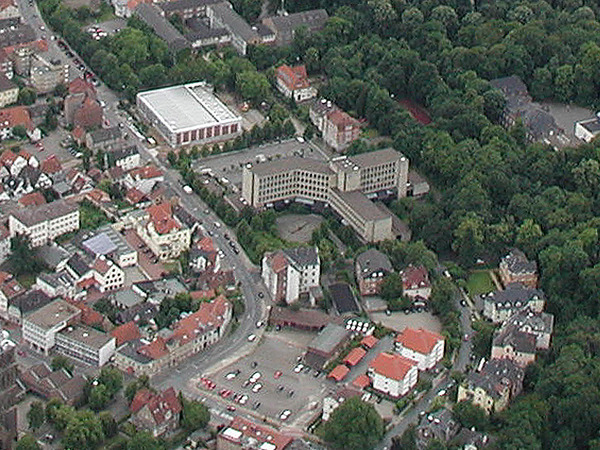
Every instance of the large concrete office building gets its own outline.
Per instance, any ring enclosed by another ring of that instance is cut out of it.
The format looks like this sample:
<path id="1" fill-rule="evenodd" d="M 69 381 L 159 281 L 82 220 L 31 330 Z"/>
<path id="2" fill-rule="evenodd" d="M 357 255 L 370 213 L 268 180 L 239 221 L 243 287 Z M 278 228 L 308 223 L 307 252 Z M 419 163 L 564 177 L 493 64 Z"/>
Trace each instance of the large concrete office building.
<path id="1" fill-rule="evenodd" d="M 233 112 L 215 96 L 204 82 L 185 84 L 138 93 L 136 98 L 138 110 L 160 133 L 172 147 L 194 143 L 202 144 L 230 140 L 240 135 L 242 126 L 242 118 Z"/>
<path id="2" fill-rule="evenodd" d="M 327 162 L 306 158 L 292 157 L 259 164 L 249 168 L 244 168 L 242 184 L 242 196 L 254 208 L 263 208 L 272 206 L 277 202 L 294 200 L 310 204 L 321 203 L 330 206 L 344 220 L 353 227 L 363 240 L 373 242 L 394 238 L 393 217 L 388 211 L 369 200 L 383 194 L 387 196 L 395 194 L 399 197 L 406 197 L 409 160 L 394 149 L 385 149 L 356 156 L 344 156 L 335 158 Z"/>

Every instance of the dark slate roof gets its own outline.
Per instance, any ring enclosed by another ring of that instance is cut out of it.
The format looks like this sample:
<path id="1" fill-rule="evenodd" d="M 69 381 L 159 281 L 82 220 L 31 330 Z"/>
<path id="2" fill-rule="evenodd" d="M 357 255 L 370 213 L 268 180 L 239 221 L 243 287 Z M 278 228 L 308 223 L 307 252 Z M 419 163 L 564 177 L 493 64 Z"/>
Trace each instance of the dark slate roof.
<path id="1" fill-rule="evenodd" d="M 455 420 L 452 412 L 445 408 L 439 410 L 423 416 L 417 429 L 417 440 L 422 442 L 424 446 L 417 446 L 420 448 L 425 448 L 430 440 L 437 439 L 443 442 L 445 442 L 455 436 L 460 428 L 460 424 Z"/>
<path id="2" fill-rule="evenodd" d="M 10 80 L 2 73 L 0 73 L 0 91 L 5 91 L 10 90 L 16 88 L 16 84 Z"/>
<path id="3" fill-rule="evenodd" d="M 376 249 L 372 248 L 364 252 L 357 256 L 356 261 L 358 265 L 361 276 L 366 278 L 370 277 L 373 272 L 381 272 L 388 273 L 393 271 L 391 263 L 388 257 L 384 254 Z"/>
<path id="4" fill-rule="evenodd" d="M 195 217 L 191 214 L 184 208 L 178 205 L 173 207 L 173 214 L 178 220 L 189 228 L 193 228 L 198 222 Z"/>
<path id="5" fill-rule="evenodd" d="M 18 307 L 22 314 L 38 309 L 50 303 L 53 300 L 41 290 L 31 290 L 9 300 L 10 305 L 13 306 Z"/>
<path id="6" fill-rule="evenodd" d="M 139 321 L 148 321 L 156 317 L 159 311 L 158 306 L 147 302 L 138 304 L 119 312 L 116 317 L 117 323 L 123 324 L 132 321 L 138 322 Z"/>
<path id="7" fill-rule="evenodd" d="M 487 394 L 496 399 L 499 398 L 501 393 L 505 387 L 514 392 L 520 391 L 522 386 L 524 375 L 524 370 L 509 360 L 505 359 L 497 359 L 488 361 L 480 372 L 473 372 L 468 375 L 466 381 L 467 385 L 473 389 L 478 387 L 484 390 Z"/>
<path id="8" fill-rule="evenodd" d="M 337 283 L 329 286 L 328 289 L 335 307 L 338 313 L 342 314 L 350 312 L 358 312 L 359 310 L 355 297 L 350 287 L 347 283 Z"/>
<path id="9" fill-rule="evenodd" d="M 283 251 L 290 260 L 294 263 L 300 266 L 315 265 L 319 263 L 318 251 L 316 247 L 295 247 L 297 248 L 284 249 Z"/>
<path id="10" fill-rule="evenodd" d="M 502 258 L 501 264 L 506 265 L 508 269 L 511 273 L 517 273 L 521 274 L 530 273 L 537 273 L 537 263 L 534 261 L 530 261 L 527 257 L 521 250 L 514 248 L 507 255 Z"/>
<path id="11" fill-rule="evenodd" d="M 494 292 L 484 297 L 484 302 L 492 302 L 496 304 L 496 309 L 509 309 L 523 307 L 533 298 L 545 299 L 543 291 L 539 289 L 526 288 L 521 283 L 511 283 L 503 290 Z"/>
<path id="12" fill-rule="evenodd" d="M 88 272 L 90 268 L 80 255 L 76 253 L 68 260 L 67 264 L 78 276 L 82 276 Z"/>
<path id="13" fill-rule="evenodd" d="M 490 80 L 490 84 L 494 87 L 502 91 L 506 96 L 510 96 L 519 95 L 525 93 L 527 95 L 528 91 L 527 87 L 520 77 L 513 75 L 511 76 Z"/>
<path id="14" fill-rule="evenodd" d="M 185 34 L 186 39 L 191 42 L 205 39 L 221 37 L 230 34 L 227 30 L 223 28 L 211 28 L 206 25 L 201 19 L 190 19 L 187 23 L 189 27 L 192 31 Z"/>
<path id="15" fill-rule="evenodd" d="M 246 42 L 250 42 L 258 38 L 258 34 L 231 6 L 230 2 L 221 2 L 211 5 L 210 7 L 231 32 Z"/>
<path id="16" fill-rule="evenodd" d="M 0 33 L 0 47 L 2 48 L 10 46 L 15 46 L 20 44 L 24 44 L 36 41 L 36 35 L 34 29 L 30 25 L 22 24 L 16 25 L 14 30 L 10 28 L 5 28 L 3 32 L 4 33 Z"/>
<path id="17" fill-rule="evenodd" d="M 112 141 L 121 138 L 121 131 L 119 127 L 115 126 L 115 127 L 100 129 L 90 132 L 90 137 L 94 144 L 100 143 L 108 141 Z"/>
<path id="18" fill-rule="evenodd" d="M 152 358 L 139 354 L 137 350 L 147 344 L 139 339 L 136 340 L 127 342 L 120 348 L 119 348 L 118 352 L 141 364 L 146 364 L 152 361 Z"/>
<path id="19" fill-rule="evenodd" d="M 171 1 L 160 3 L 159 6 L 164 13 L 169 14 L 180 12 L 191 9 L 196 9 L 200 8 L 205 7 L 209 5 L 221 2 L 223 0 L 174 0 L 176 1 Z"/>
<path id="20" fill-rule="evenodd" d="M 262 23 L 256 23 L 255 28 L 259 36 L 263 37 L 272 36 L 276 33 L 272 30 L 266 25 Z"/>
<path id="21" fill-rule="evenodd" d="M 110 158 L 111 158 L 115 161 L 120 160 L 139 153 L 139 151 L 136 145 L 132 145 L 124 147 L 111 151 L 108 153 Z"/>
<path id="22" fill-rule="evenodd" d="M 312 10 L 295 13 L 283 16 L 275 16 L 270 18 L 278 32 L 293 31 L 303 26 L 307 28 L 309 31 L 322 28 L 329 17 L 327 13 L 324 9 L 315 9 L 317 10 Z"/>
<path id="23" fill-rule="evenodd" d="M 512 327 L 508 327 L 494 333 L 493 346 L 496 347 L 505 347 L 509 346 L 518 352 L 528 354 L 534 354 L 536 349 L 536 338 L 533 334 L 522 332 L 516 328 Z"/>
<path id="24" fill-rule="evenodd" d="M 145 23 L 162 39 L 166 42 L 171 51 L 178 51 L 190 46 L 189 42 L 184 37 L 166 18 L 162 16 L 160 8 L 153 4 L 142 3 L 136 7 L 134 11 L 137 16 Z"/>
<path id="25" fill-rule="evenodd" d="M 536 313 L 527 308 L 519 311 L 511 316 L 506 322 L 503 327 L 514 327 L 522 331 L 530 332 L 534 334 L 545 334 L 553 332 L 554 319 L 554 315 L 544 312 L 540 313 Z"/>

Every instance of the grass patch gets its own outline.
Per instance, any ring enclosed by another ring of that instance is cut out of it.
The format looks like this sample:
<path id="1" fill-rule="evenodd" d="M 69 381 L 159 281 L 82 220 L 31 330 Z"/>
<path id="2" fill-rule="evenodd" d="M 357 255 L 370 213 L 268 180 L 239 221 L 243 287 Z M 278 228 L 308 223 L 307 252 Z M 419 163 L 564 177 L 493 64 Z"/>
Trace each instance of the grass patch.
<path id="1" fill-rule="evenodd" d="M 34 274 L 24 274 L 17 277 L 18 282 L 25 288 L 28 289 L 35 283 L 36 279 L 36 275 Z"/>
<path id="2" fill-rule="evenodd" d="M 478 271 L 471 273 L 467 281 L 467 289 L 470 296 L 475 296 L 495 290 L 496 288 L 494 284 L 488 271 Z"/>

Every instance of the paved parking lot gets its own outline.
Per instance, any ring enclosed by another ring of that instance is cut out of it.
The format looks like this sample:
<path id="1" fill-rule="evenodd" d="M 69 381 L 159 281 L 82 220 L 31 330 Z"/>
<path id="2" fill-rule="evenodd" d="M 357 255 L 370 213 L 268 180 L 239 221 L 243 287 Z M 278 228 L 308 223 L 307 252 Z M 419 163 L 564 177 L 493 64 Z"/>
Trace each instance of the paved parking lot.
<path id="1" fill-rule="evenodd" d="M 195 163 L 194 168 L 198 172 L 204 169 L 212 169 L 215 175 L 221 178 L 225 178 L 231 183 L 240 187 L 242 179 L 242 167 L 248 164 L 261 164 L 256 157 L 269 159 L 273 159 L 298 155 L 323 160 L 327 160 L 327 154 L 313 147 L 307 143 L 301 143 L 294 139 L 279 143 L 275 143 L 263 145 L 235 152 L 207 157 L 199 160 Z"/>
<path id="2" fill-rule="evenodd" d="M 405 327 L 419 328 L 421 327 L 430 331 L 439 333 L 442 329 L 442 326 L 438 318 L 429 312 L 414 313 L 406 314 L 401 311 L 397 312 L 393 312 L 389 317 L 383 312 L 370 313 L 371 320 L 393 330 L 399 332 L 403 331 Z"/>
<path id="3" fill-rule="evenodd" d="M 286 241 L 302 243 L 309 243 L 312 237 L 313 231 L 317 229 L 323 221 L 323 217 L 315 214 L 305 214 L 301 215 L 297 214 L 287 214 L 277 218 L 276 221 L 277 230 L 280 237 Z"/>
<path id="4" fill-rule="evenodd" d="M 230 407 L 274 420 L 292 426 L 302 426 L 312 417 L 318 404 L 320 405 L 324 393 L 328 392 L 335 385 L 329 380 L 325 380 L 325 373 L 315 377 L 313 372 L 294 373 L 294 369 L 297 364 L 297 358 L 303 354 L 306 345 L 316 334 L 305 332 L 284 331 L 266 333 L 262 341 L 253 354 L 225 368 L 209 378 L 217 385 L 211 392 L 218 395 L 223 389 L 233 391 L 226 399 Z M 249 396 L 244 406 L 234 400 L 235 394 Z M 290 411 L 289 419 L 280 420 L 281 413 L 286 410 Z M 246 382 L 256 373 L 260 373 L 260 378 L 253 383 Z M 228 375 L 236 373 L 235 377 Z M 200 384 L 200 389 L 206 389 Z M 255 388 L 260 384 L 261 389 Z"/>
<path id="5" fill-rule="evenodd" d="M 144 248 L 140 248 L 143 242 L 134 230 L 127 230 L 125 233 L 125 238 L 130 245 L 135 249 L 138 250 L 138 265 L 143 271 L 146 274 L 152 279 L 157 279 L 162 277 L 162 274 L 165 270 L 163 266 L 160 262 L 156 263 L 151 263 L 154 256 L 151 252 L 144 253 Z"/>

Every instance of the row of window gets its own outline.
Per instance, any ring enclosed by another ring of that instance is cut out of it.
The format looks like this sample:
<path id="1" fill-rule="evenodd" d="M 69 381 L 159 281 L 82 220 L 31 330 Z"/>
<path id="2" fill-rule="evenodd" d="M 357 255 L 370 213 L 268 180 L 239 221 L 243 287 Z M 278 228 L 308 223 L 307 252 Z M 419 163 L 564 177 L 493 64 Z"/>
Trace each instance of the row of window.
<path id="1" fill-rule="evenodd" d="M 235 133 L 238 131 L 238 124 L 234 124 L 222 126 L 218 125 L 213 127 L 210 127 L 183 132 L 176 135 L 176 140 L 177 144 L 179 144 L 192 141 L 201 140 L 206 138 L 217 137 L 221 135 L 225 135 Z"/>

